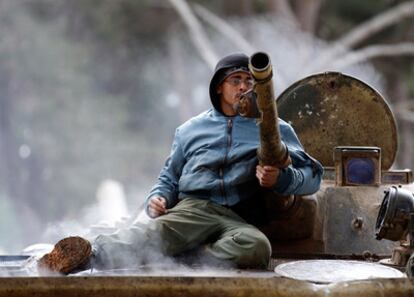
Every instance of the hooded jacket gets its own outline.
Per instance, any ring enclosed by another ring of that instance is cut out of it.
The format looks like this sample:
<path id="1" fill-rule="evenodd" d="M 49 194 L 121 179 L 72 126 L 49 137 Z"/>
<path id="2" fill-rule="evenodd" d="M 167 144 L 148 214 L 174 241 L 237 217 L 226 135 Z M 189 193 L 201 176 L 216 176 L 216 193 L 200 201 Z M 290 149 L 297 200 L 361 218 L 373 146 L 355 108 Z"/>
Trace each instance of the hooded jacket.
<path id="1" fill-rule="evenodd" d="M 148 201 L 155 196 L 164 197 L 167 201 L 167 208 L 171 208 L 181 199 L 187 198 L 204 199 L 222 205 L 231 207 L 260 195 L 261 188 L 256 177 L 257 151 L 259 144 L 259 128 L 254 119 L 237 116 L 228 117 L 221 112 L 220 99 L 216 91 L 217 86 L 231 71 L 248 71 L 248 57 L 240 52 L 223 57 L 218 63 L 210 82 L 209 92 L 213 108 L 189 120 L 176 129 L 171 152 L 158 178 L 157 182 L 151 190 L 146 200 L 145 208 L 148 212 Z M 321 164 L 308 155 L 304 150 L 292 127 L 279 118 L 279 128 L 282 140 L 287 146 L 292 162 L 287 168 L 281 169 L 278 180 L 271 190 L 282 195 L 294 194 L 299 195 L 311 194 L 319 190 L 323 170 Z"/>
<path id="2" fill-rule="evenodd" d="M 146 202 L 146 207 L 150 198 L 154 196 L 164 197 L 167 201 L 167 208 L 171 208 L 181 199 L 188 198 L 205 199 L 221 205 L 233 206 L 242 201 L 253 198 L 257 195 L 260 186 L 255 175 L 257 162 L 257 149 L 259 145 L 259 129 L 254 119 L 239 116 L 227 117 L 215 109 L 211 109 L 191 119 L 177 128 L 174 138 L 170 155 L 166 161 L 157 182 L 151 190 Z M 279 118 L 281 139 L 287 146 L 292 162 L 288 167 L 281 170 L 278 180 L 272 190 L 283 195 L 295 194 L 300 195 L 315 193 L 319 188 L 323 171 L 321 164 L 304 152 L 303 148 L 291 126 Z"/>

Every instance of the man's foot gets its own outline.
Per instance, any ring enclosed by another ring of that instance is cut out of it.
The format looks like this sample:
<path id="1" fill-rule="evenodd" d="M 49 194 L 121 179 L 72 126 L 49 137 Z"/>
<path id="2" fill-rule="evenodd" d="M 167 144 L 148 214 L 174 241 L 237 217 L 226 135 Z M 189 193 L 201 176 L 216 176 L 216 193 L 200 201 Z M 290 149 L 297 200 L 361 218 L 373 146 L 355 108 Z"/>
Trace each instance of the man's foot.
<path id="1" fill-rule="evenodd" d="M 90 242 L 80 237 L 68 237 L 61 240 L 55 245 L 53 250 L 50 253 L 46 254 L 39 260 L 38 265 L 39 270 L 48 270 L 64 274 L 68 274 L 78 268 L 87 263 L 92 255 L 92 251 Z"/>

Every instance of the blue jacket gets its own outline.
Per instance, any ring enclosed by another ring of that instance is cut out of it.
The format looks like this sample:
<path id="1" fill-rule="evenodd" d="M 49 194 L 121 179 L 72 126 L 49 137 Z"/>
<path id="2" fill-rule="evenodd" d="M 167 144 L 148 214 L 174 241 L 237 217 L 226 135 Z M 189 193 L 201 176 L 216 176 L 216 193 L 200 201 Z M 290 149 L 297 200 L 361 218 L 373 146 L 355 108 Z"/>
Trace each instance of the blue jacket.
<path id="1" fill-rule="evenodd" d="M 147 209 L 149 199 L 154 196 L 160 196 L 167 199 L 167 208 L 171 208 L 181 199 L 189 197 L 200 199 L 207 199 L 219 204 L 232 206 L 246 199 L 253 198 L 260 186 L 255 175 L 257 162 L 257 149 L 259 145 L 259 128 L 254 119 L 239 116 L 227 117 L 213 108 L 189 120 L 177 128 L 172 146 L 171 152 L 159 176 L 158 181 L 151 190 L 146 202 L 145 209 Z M 319 188 L 323 171 L 322 166 L 305 152 L 292 127 L 283 120 L 279 120 L 282 141 L 286 144 L 292 161 L 291 165 L 281 171 L 278 181 L 273 188 L 274 191 L 283 195 L 294 194 L 302 195 L 315 193 Z"/>

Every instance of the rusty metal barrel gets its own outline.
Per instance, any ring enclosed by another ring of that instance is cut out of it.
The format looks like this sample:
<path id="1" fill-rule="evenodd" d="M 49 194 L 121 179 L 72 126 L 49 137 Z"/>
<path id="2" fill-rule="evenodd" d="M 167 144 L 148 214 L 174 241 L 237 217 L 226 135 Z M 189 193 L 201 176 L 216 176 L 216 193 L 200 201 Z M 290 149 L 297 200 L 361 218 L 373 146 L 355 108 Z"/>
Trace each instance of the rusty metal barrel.
<path id="1" fill-rule="evenodd" d="M 286 167 L 290 162 L 288 151 L 285 145 L 281 140 L 278 124 L 278 116 L 275 98 L 272 78 L 273 72 L 269 56 L 265 53 L 261 52 L 257 52 L 250 57 L 249 64 L 249 68 L 255 81 L 253 89 L 257 99 L 257 105 L 261 115 L 259 120 L 260 134 L 260 147 L 258 151 L 258 157 L 261 165 L 270 165 L 282 168 Z"/>

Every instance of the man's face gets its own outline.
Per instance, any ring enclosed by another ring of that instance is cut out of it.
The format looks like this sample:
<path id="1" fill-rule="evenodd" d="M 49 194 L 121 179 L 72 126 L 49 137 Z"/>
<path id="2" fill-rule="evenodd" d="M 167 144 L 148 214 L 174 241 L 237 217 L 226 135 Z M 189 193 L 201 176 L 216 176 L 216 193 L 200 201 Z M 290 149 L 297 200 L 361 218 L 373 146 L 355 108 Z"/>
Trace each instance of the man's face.
<path id="1" fill-rule="evenodd" d="M 232 74 L 225 78 L 223 82 L 217 87 L 217 93 L 220 94 L 221 106 L 222 111 L 225 115 L 229 116 L 233 116 L 237 114 L 233 107 L 235 103 L 238 103 L 242 94 L 252 88 L 253 84 L 253 80 L 252 76 L 248 73 L 240 71 L 242 72 L 236 72 Z"/>

